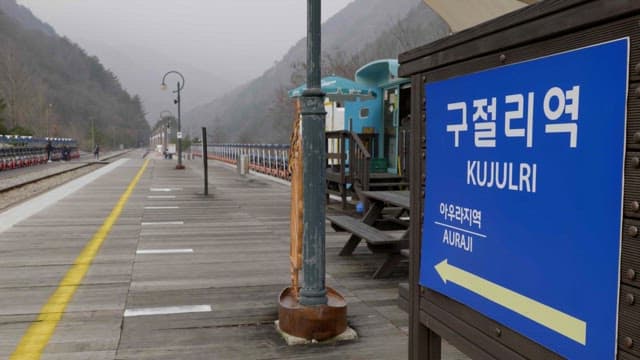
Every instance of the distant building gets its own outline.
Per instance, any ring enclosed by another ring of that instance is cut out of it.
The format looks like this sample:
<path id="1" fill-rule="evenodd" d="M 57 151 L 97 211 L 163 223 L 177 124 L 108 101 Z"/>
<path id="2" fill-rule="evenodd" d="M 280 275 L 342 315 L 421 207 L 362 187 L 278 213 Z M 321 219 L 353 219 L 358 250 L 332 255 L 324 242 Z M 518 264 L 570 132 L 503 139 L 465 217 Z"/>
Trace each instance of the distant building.
<path id="1" fill-rule="evenodd" d="M 170 154 L 174 154 L 176 151 L 176 146 L 171 137 L 171 129 L 166 124 L 162 124 L 164 125 L 157 126 L 150 136 L 149 141 L 151 148 L 156 151 L 162 153 L 166 150 Z"/>

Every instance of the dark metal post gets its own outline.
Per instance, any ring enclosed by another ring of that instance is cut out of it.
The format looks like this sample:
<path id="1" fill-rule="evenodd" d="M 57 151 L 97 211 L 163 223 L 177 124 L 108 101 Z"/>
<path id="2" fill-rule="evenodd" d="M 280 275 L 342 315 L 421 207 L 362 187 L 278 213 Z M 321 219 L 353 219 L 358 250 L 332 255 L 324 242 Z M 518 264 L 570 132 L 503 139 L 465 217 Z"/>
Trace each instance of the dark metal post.
<path id="1" fill-rule="evenodd" d="M 202 127 L 202 155 L 203 159 L 204 177 L 204 195 L 207 196 L 208 194 L 208 152 L 206 127 Z"/>
<path id="2" fill-rule="evenodd" d="M 178 118 L 178 134 L 180 135 L 177 140 L 178 163 L 177 166 L 178 170 L 183 168 L 182 161 L 182 144 L 181 121 L 181 88 L 180 83 L 178 80 L 177 87 L 177 96 Z"/>
<path id="3" fill-rule="evenodd" d="M 303 269 L 304 279 L 300 294 L 300 304 L 310 306 L 327 304 L 327 292 L 325 284 L 325 195 L 326 191 L 325 132 L 325 123 L 324 94 L 321 89 L 320 83 L 321 23 L 321 0 L 307 0 L 308 31 L 307 40 L 307 88 L 302 96 L 303 179 L 304 212 L 303 217 Z"/>

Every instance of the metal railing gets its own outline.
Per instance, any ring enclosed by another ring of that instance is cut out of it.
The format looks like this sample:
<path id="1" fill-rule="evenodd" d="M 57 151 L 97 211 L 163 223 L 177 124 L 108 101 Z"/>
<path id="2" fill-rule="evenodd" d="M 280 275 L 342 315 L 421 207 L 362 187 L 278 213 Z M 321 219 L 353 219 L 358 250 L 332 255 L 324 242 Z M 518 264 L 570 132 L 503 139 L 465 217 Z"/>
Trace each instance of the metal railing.
<path id="1" fill-rule="evenodd" d="M 329 179 L 344 184 L 350 183 L 361 190 L 365 191 L 369 189 L 369 183 L 371 154 L 362 139 L 364 136 L 369 143 L 374 134 L 358 134 L 348 131 L 332 131 L 326 133 L 327 163 Z"/>
<path id="2" fill-rule="evenodd" d="M 363 140 L 370 142 L 373 135 L 367 134 L 358 134 L 347 131 L 334 131 L 326 133 L 327 145 L 327 161 L 328 179 L 337 175 L 341 184 L 353 184 L 360 190 L 368 190 L 370 170 L 371 154 Z M 249 168 L 254 171 L 290 181 L 289 162 L 289 154 L 290 144 L 235 144 L 217 144 L 209 145 L 207 149 L 208 158 L 236 165 L 241 155 L 247 155 L 250 161 Z M 202 145 L 196 144 L 191 146 L 190 152 L 192 156 L 202 158 Z"/>
<path id="3" fill-rule="evenodd" d="M 357 190 L 368 191 L 369 189 L 370 169 L 371 155 L 367 148 L 358 134 L 351 132 L 350 135 L 350 170 L 353 183 Z"/>
<path id="4" fill-rule="evenodd" d="M 250 162 L 250 169 L 257 172 L 287 180 L 291 179 L 288 167 L 288 158 L 290 145 L 286 144 L 214 144 L 207 147 L 208 158 L 236 165 L 238 160 L 243 155 L 249 156 Z M 191 155 L 197 157 L 202 157 L 202 145 L 193 145 L 191 148 Z"/>

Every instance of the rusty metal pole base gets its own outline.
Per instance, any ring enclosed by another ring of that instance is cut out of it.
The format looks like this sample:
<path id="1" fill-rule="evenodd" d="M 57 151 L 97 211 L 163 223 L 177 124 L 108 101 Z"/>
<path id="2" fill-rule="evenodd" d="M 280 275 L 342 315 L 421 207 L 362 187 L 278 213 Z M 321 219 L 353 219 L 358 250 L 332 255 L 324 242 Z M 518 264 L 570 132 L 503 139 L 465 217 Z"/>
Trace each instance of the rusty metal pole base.
<path id="1" fill-rule="evenodd" d="M 180 170 L 186 169 L 185 168 L 185 166 L 180 164 L 181 165 L 176 165 L 175 169 Z"/>
<path id="2" fill-rule="evenodd" d="M 343 333 L 347 330 L 347 304 L 344 298 L 337 292 L 331 288 L 327 287 L 327 294 L 328 302 L 326 305 L 312 306 L 307 306 L 301 305 L 293 295 L 290 286 L 281 292 L 279 299 L 279 326 L 282 331 L 290 335 L 312 341 L 314 340 L 319 342 L 331 339 Z"/>

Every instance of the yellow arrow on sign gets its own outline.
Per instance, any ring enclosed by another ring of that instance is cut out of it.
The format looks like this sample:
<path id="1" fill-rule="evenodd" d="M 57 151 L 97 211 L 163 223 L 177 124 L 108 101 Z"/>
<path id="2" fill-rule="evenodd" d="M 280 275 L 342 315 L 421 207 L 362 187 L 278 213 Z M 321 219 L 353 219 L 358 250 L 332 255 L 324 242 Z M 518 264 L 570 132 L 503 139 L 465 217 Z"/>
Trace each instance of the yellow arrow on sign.
<path id="1" fill-rule="evenodd" d="M 587 323 L 583 321 L 529 298 L 456 267 L 448 264 L 448 260 L 446 259 L 435 266 L 436 270 L 444 282 L 450 281 L 510 310 L 515 312 L 560 334 L 581 344 L 586 346 L 586 339 Z"/>

